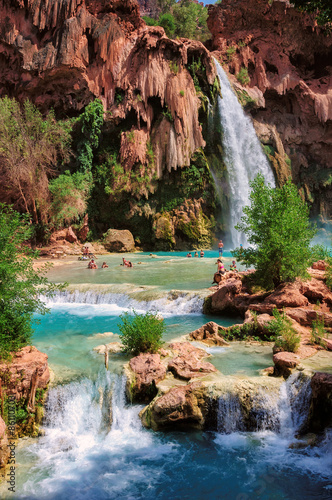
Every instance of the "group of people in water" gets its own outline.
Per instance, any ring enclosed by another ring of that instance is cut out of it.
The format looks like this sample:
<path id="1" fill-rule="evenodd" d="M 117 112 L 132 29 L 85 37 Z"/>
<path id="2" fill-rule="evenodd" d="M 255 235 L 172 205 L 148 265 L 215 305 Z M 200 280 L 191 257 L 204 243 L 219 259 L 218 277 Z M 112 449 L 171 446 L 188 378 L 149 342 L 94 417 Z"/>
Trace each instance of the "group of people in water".
<path id="1" fill-rule="evenodd" d="M 198 255 L 198 252 L 196 251 L 195 250 L 194 257 L 202 257 L 200 258 L 204 257 L 204 252 L 202 249 Z M 188 252 L 187 257 L 190 258 L 192 257 L 192 253 L 190 252 Z"/>
<path id="2" fill-rule="evenodd" d="M 87 268 L 90 269 L 98 269 L 98 266 L 95 261 L 95 257 L 89 250 L 88 246 L 84 246 L 82 250 L 82 255 L 78 260 L 86 260 L 90 258 Z M 222 258 L 224 244 L 220 238 L 218 246 L 219 257 L 216 262 L 217 266 L 217 274 L 224 275 L 226 271 Z M 128 268 L 132 268 L 133 266 L 132 262 L 128 260 L 123 257 L 121 265 Z M 230 266 L 229 270 L 234 272 L 238 272 L 235 259 L 233 260 Z M 199 257 L 204 258 L 204 251 L 202 250 L 198 253 L 196 250 L 194 253 L 194 257 L 198 258 Z M 105 261 L 102 264 L 101 268 L 107 268 L 109 267 Z M 192 257 L 192 253 L 188 251 L 187 257 L 190 258 Z M 149 255 L 152 256 L 152 254 Z"/>
<path id="3" fill-rule="evenodd" d="M 96 262 L 95 261 L 95 257 L 89 261 L 87 268 L 90 269 L 98 269 L 98 266 Z M 123 257 L 123 262 L 121 265 L 131 268 L 133 267 L 133 264 L 129 261 L 124 258 Z M 102 269 L 107 268 L 109 267 L 105 261 L 104 260 L 101 267 Z"/>

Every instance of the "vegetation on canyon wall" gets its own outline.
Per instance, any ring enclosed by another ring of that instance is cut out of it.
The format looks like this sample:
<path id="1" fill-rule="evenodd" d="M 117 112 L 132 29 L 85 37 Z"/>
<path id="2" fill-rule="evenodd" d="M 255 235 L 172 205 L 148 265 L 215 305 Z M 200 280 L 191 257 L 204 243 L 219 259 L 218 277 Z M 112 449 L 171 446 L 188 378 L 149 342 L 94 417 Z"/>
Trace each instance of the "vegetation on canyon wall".
<path id="1" fill-rule="evenodd" d="M 200 3 L 190 0 L 179 0 L 178 2 L 175 0 L 157 0 L 157 11 L 159 16 L 155 18 L 144 16 L 143 18 L 149 26 L 160 26 L 164 28 L 166 33 L 170 38 L 177 37 L 181 37 L 199 40 L 203 42 L 207 40 L 210 36 L 207 26 L 208 9 Z"/>
<path id="2" fill-rule="evenodd" d="M 47 309 L 43 301 L 39 298 L 39 294 L 50 296 L 56 290 L 63 288 L 57 285 L 50 284 L 45 276 L 46 271 L 50 268 L 46 265 L 37 271 L 33 269 L 33 259 L 38 254 L 23 245 L 31 236 L 32 228 L 28 214 L 21 215 L 10 207 L 0 204 L 0 325 L 0 358 L 7 358 L 11 353 L 30 343 L 32 332 L 33 313 L 45 314 Z"/>
<path id="3" fill-rule="evenodd" d="M 306 12 L 310 12 L 316 14 L 317 21 L 320 25 L 324 25 L 332 23 L 332 5 L 330 0 L 292 0 L 292 4 L 297 8 Z"/>

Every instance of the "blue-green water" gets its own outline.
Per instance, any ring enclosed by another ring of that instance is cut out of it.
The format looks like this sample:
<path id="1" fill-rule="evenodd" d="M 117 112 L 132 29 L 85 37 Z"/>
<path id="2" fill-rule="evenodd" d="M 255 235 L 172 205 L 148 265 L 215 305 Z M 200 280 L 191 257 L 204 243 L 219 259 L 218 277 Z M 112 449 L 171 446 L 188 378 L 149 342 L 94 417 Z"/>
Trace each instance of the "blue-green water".
<path id="1" fill-rule="evenodd" d="M 138 415 L 141 406 L 127 404 L 124 394 L 125 381 L 121 375 L 122 364 L 127 359 L 121 354 L 110 357 L 109 372 L 104 369 L 102 356 L 93 351 L 94 346 L 118 340 L 119 315 L 133 306 L 138 310 L 158 310 L 164 316 L 167 326 L 166 341 L 188 333 L 211 319 L 227 326 L 238 320 L 229 318 L 212 318 L 201 314 L 201 306 L 215 266 L 215 256 L 194 261 L 175 254 L 154 256 L 135 254 L 134 270 L 119 266 L 122 256 L 112 255 L 97 259 L 108 261 L 110 268 L 90 272 L 84 268 L 85 263 L 74 261 L 67 266 L 55 268 L 49 275 L 55 281 L 67 280 L 71 283 L 70 290 L 50 301 L 51 314 L 41 318 L 34 337 L 34 344 L 48 355 L 57 385 L 50 389 L 44 425 L 45 436 L 32 440 L 23 441 L 17 451 L 16 498 L 44 499 L 193 499 L 266 500 L 329 499 L 332 492 L 332 463 L 331 436 L 327 435 L 319 448 L 290 449 L 289 445 L 295 441 L 296 426 L 292 418 L 289 402 L 281 394 L 278 410 L 281 427 L 273 431 L 220 433 L 216 432 L 158 433 L 142 428 Z M 261 369 L 271 365 L 271 346 L 233 344 L 228 348 L 211 348 L 212 361 L 225 377 L 232 375 L 239 378 L 258 377 Z M 109 422 L 107 400 L 112 393 L 112 423 Z M 3 497 L 13 498 L 3 484 L 1 492 Z M 230 407 L 228 418 L 237 418 Z M 179 294 L 169 290 L 183 290 Z"/>

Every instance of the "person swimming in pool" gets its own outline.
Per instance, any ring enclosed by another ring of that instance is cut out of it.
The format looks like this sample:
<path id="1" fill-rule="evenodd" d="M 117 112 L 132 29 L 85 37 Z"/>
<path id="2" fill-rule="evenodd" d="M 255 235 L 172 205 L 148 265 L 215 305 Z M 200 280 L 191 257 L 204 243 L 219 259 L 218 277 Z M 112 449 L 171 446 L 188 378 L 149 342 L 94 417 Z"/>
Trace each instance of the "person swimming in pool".
<path id="1" fill-rule="evenodd" d="M 94 260 L 95 259 L 91 259 L 91 260 L 88 264 L 88 269 L 98 269 L 98 267 Z"/>
<path id="2" fill-rule="evenodd" d="M 129 261 L 124 258 L 123 259 L 123 263 L 122 265 L 126 267 L 131 268 L 133 267 L 133 264 Z"/>

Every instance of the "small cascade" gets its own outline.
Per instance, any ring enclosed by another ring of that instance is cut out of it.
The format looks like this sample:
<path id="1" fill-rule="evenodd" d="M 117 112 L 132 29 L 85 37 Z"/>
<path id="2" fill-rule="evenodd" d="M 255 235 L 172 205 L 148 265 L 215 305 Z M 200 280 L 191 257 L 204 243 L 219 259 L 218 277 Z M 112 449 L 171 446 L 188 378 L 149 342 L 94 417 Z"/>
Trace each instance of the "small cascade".
<path id="1" fill-rule="evenodd" d="M 276 432 L 285 439 L 292 439 L 297 431 L 302 427 L 308 415 L 311 397 L 311 376 L 301 372 L 292 375 L 286 382 L 282 383 L 279 390 L 268 390 L 253 386 L 244 390 L 241 386 L 234 385 L 232 391 L 221 395 L 218 400 L 217 426 L 218 432 L 226 434 L 242 431 L 258 432 L 263 431 L 271 431 Z"/>
<path id="2" fill-rule="evenodd" d="M 138 312 L 153 311 L 159 312 L 166 315 L 183 314 L 190 314 L 201 313 L 203 306 L 204 298 L 204 294 L 197 292 L 173 291 L 163 293 L 165 294 L 158 293 L 154 298 L 150 291 L 145 294 L 142 292 L 137 293 L 127 294 L 112 293 L 108 291 L 99 291 L 93 288 L 89 290 L 69 289 L 65 291 L 56 292 L 53 298 L 41 297 L 49 308 L 58 305 L 64 306 L 67 304 L 98 306 L 104 306 L 115 315 L 133 309 Z"/>
<path id="3" fill-rule="evenodd" d="M 231 86 L 227 76 L 221 65 L 215 60 L 218 75 L 221 87 L 222 98 L 218 97 L 218 106 L 223 134 L 224 161 L 227 167 L 230 196 L 230 219 L 229 224 L 232 242 L 232 246 L 236 247 L 242 244 L 246 244 L 245 236 L 239 233 L 234 227 L 240 220 L 244 206 L 249 205 L 250 183 L 258 173 L 262 173 L 265 179 L 271 186 L 275 186 L 274 176 L 268 161 L 257 136 L 251 120 L 244 112 Z"/>
<path id="4" fill-rule="evenodd" d="M 287 381 L 282 387 L 283 390 L 286 390 L 290 417 L 288 417 L 281 427 L 281 433 L 286 428 L 285 423 L 290 424 L 295 432 L 301 428 L 307 418 L 312 394 L 311 385 L 311 377 L 301 371 L 300 373 L 295 373 L 290 376 Z"/>
<path id="5" fill-rule="evenodd" d="M 238 396 L 232 393 L 228 393 L 218 399 L 218 404 L 217 427 L 218 432 L 228 434 L 239 431 L 244 431 L 245 429 L 241 407 Z"/>

